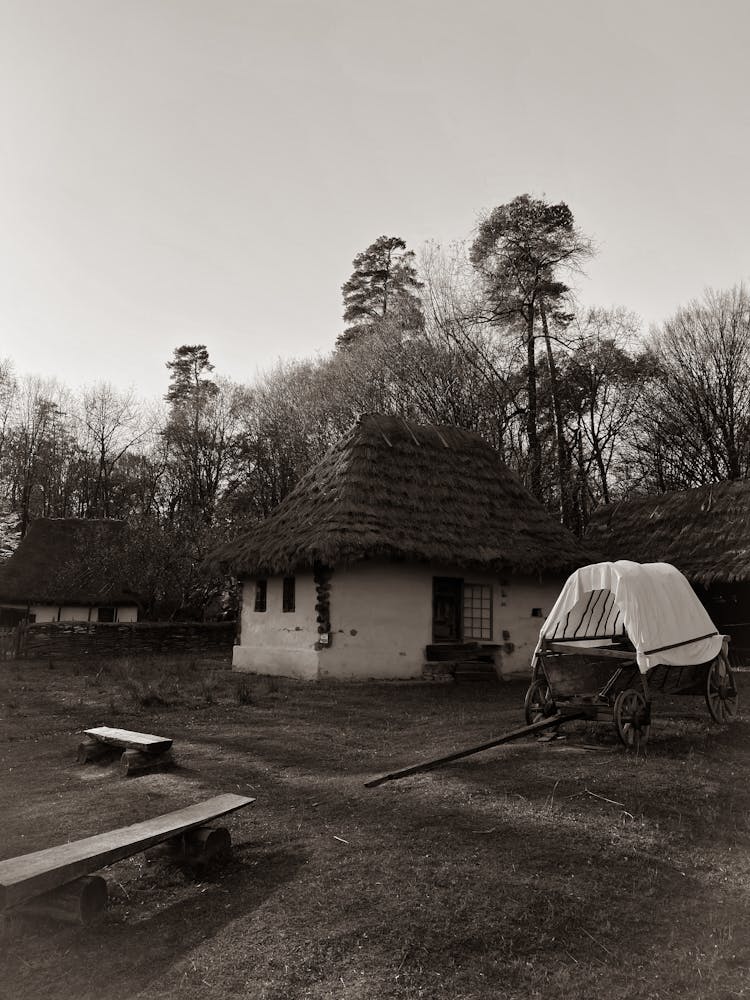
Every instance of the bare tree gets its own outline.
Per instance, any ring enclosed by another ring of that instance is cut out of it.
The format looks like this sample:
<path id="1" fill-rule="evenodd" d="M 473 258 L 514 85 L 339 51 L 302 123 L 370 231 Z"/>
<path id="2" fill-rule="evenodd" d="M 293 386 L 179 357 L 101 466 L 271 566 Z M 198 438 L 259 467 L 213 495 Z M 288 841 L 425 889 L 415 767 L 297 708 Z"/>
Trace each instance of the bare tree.
<path id="1" fill-rule="evenodd" d="M 742 285 L 725 291 L 708 290 L 701 301 L 693 300 L 654 332 L 652 340 L 659 370 L 639 404 L 637 442 L 646 482 L 656 489 L 677 489 L 730 479 L 746 478 L 750 473 L 750 296 Z"/>
<path id="2" fill-rule="evenodd" d="M 143 440 L 149 429 L 142 419 L 142 411 L 132 390 L 124 393 L 116 391 L 110 383 L 100 382 L 83 390 L 81 403 L 84 438 L 83 446 L 90 458 L 93 471 L 88 484 L 89 495 L 88 514 L 99 517 L 110 517 L 120 512 L 113 509 L 113 481 L 115 472 L 125 455 L 138 443 Z"/>
<path id="3" fill-rule="evenodd" d="M 570 346 L 561 363 L 562 398 L 565 412 L 564 419 L 570 452 L 577 467 L 577 483 L 573 496 L 576 527 L 582 528 L 586 523 L 592 506 L 611 501 L 613 488 L 620 496 L 627 488 L 628 441 L 642 387 L 654 372 L 653 356 L 644 346 L 639 335 L 639 322 L 636 316 L 621 309 L 591 309 L 575 317 L 569 328 Z"/>
<path id="4" fill-rule="evenodd" d="M 26 531 L 30 518 L 35 515 L 63 516 L 69 513 L 74 486 L 72 480 L 76 455 L 75 442 L 70 430 L 69 413 L 72 402 L 68 391 L 56 381 L 27 376 L 19 381 L 11 418 L 12 426 L 7 436 L 10 466 L 10 496 L 13 506 L 19 513 L 22 535 Z"/>
<path id="5" fill-rule="evenodd" d="M 13 363 L 8 359 L 0 359 L 0 486 L 4 502 L 8 502 L 7 488 L 10 482 L 10 469 L 8 445 L 15 402 L 18 390 L 18 383 L 14 373 Z"/>

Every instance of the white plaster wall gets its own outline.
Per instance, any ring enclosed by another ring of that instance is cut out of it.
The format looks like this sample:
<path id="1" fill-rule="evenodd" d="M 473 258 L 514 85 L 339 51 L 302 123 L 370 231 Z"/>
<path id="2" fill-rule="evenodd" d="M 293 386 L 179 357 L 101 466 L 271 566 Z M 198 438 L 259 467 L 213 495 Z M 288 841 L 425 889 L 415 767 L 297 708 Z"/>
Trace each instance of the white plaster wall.
<path id="1" fill-rule="evenodd" d="M 557 598 L 565 577 L 543 580 L 519 577 L 500 577 L 446 566 L 424 566 L 393 563 L 364 562 L 335 570 L 332 578 L 331 603 L 332 646 L 320 652 L 320 676 L 357 679 L 419 677 L 425 660 L 425 647 L 432 642 L 432 600 L 433 576 L 462 577 L 466 583 L 491 585 L 493 589 L 493 630 L 491 642 L 500 646 L 496 661 L 502 676 L 525 675 L 530 671 L 530 662 L 543 621 Z M 533 608 L 541 608 L 541 617 L 532 616 Z"/>
<path id="2" fill-rule="evenodd" d="M 29 609 L 35 616 L 36 623 L 53 622 L 58 620 L 58 607 L 50 605 L 31 605 Z"/>
<path id="3" fill-rule="evenodd" d="M 425 647 L 431 640 L 432 616 L 432 570 L 426 566 L 379 562 L 363 562 L 334 570 L 331 582 L 331 616 L 332 638 L 330 647 L 320 651 L 320 676 L 355 679 L 384 678 L 417 678 L 421 676 Z"/>
<path id="4" fill-rule="evenodd" d="M 315 680 L 324 677 L 358 680 L 420 677 L 425 658 L 425 647 L 432 642 L 432 592 L 434 576 L 462 577 L 466 583 L 489 584 L 493 586 L 493 633 L 491 642 L 500 646 L 496 660 L 502 676 L 526 675 L 540 629 L 564 582 L 564 577 L 541 581 L 535 578 L 499 577 L 449 567 L 367 561 L 335 569 L 331 579 L 331 646 L 317 650 L 316 594 L 312 572 L 296 575 L 296 610 L 292 613 L 282 613 L 282 577 L 267 579 L 267 612 L 254 612 L 255 580 L 247 580 L 243 586 L 240 645 L 234 646 L 233 667 L 238 670 Z M 533 608 L 541 608 L 541 617 L 532 616 Z"/>
<path id="5" fill-rule="evenodd" d="M 494 592 L 493 616 L 495 641 L 503 645 L 500 664 L 502 676 L 524 675 L 530 673 L 530 662 L 542 625 L 558 596 L 567 577 L 562 577 L 543 580 L 519 577 L 504 577 Z M 541 608 L 542 617 L 532 617 L 533 608 Z M 504 631 L 510 634 L 508 639 L 504 639 Z M 513 644 L 512 651 L 508 648 L 507 643 Z"/>
<path id="6" fill-rule="evenodd" d="M 82 606 L 60 606 L 59 620 L 62 622 L 86 622 L 90 620 L 89 608 Z M 96 614 L 94 610 L 91 616 L 95 622 Z"/>
<path id="7" fill-rule="evenodd" d="M 295 612 L 282 612 L 283 577 L 269 577 L 267 584 L 267 611 L 255 613 L 255 580 L 243 581 L 240 644 L 233 649 L 233 668 L 238 670 L 306 679 L 318 679 L 318 651 L 314 648 L 318 638 L 315 607 L 316 595 L 312 571 L 295 575 Z"/>
<path id="8" fill-rule="evenodd" d="M 62 606 L 58 609 L 56 605 L 31 605 L 30 611 L 36 614 L 36 622 L 38 623 L 58 621 L 58 610 L 59 610 L 59 621 L 64 622 L 97 622 L 97 607 L 93 607 L 89 610 L 88 606 L 77 605 L 69 606 Z M 134 622 L 138 620 L 138 610 L 136 605 L 116 607 L 116 622 Z"/>

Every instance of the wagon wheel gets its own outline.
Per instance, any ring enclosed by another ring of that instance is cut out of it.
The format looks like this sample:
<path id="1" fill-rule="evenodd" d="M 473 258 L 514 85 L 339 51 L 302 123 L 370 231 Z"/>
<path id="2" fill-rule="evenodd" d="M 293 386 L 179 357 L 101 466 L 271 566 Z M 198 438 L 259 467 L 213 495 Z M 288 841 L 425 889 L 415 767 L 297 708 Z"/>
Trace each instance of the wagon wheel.
<path id="1" fill-rule="evenodd" d="M 625 746 L 631 748 L 638 748 L 647 742 L 650 729 L 650 712 L 644 694 L 637 690 L 629 688 L 620 692 L 615 699 L 613 710 L 614 721 L 618 737 Z"/>
<path id="2" fill-rule="evenodd" d="M 709 711 L 714 721 L 720 724 L 733 720 L 737 715 L 738 697 L 737 689 L 732 671 L 724 655 L 720 655 L 711 663 L 707 676 L 705 696 Z"/>
<path id="3" fill-rule="evenodd" d="M 524 706 L 526 722 L 530 725 L 554 714 L 556 710 L 549 683 L 543 675 L 532 681 L 525 697 Z"/>

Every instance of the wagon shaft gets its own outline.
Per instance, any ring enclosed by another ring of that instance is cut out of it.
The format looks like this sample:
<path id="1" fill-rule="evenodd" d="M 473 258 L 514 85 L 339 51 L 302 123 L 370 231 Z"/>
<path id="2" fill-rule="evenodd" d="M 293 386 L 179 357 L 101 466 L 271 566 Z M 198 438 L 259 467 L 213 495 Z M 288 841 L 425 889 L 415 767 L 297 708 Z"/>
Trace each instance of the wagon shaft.
<path id="1" fill-rule="evenodd" d="M 405 768 L 382 776 L 365 783 L 365 787 L 373 788 L 392 780 L 397 780 L 414 774 L 431 770 L 440 766 L 529 735 L 533 735 L 546 729 L 557 727 L 565 721 L 583 717 L 582 713 L 575 713 L 557 714 L 518 729 L 483 744 L 459 751 Z"/>

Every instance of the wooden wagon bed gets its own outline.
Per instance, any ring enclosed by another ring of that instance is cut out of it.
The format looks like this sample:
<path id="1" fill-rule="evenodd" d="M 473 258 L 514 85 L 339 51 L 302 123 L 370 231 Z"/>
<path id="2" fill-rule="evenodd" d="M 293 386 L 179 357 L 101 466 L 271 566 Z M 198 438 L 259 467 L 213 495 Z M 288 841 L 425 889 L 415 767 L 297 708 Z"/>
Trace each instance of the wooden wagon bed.
<path id="1" fill-rule="evenodd" d="M 639 668 L 634 650 L 625 648 L 626 638 L 619 636 L 620 646 L 592 646 L 574 642 L 544 641 L 525 701 L 526 720 L 531 723 L 558 713 L 564 716 L 576 715 L 594 721 L 609 721 L 614 723 L 619 738 L 627 746 L 641 745 L 647 741 L 650 727 L 652 703 L 655 696 L 704 696 L 713 719 L 720 724 L 735 718 L 737 707 L 737 689 L 728 660 L 725 642 L 720 655 L 708 663 L 677 666 L 658 665 L 643 673 Z"/>

